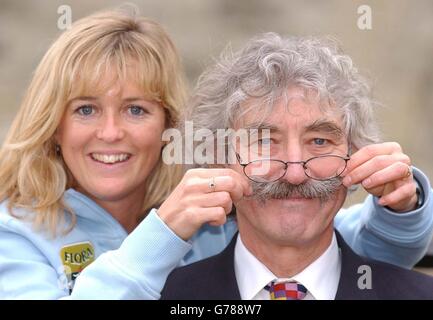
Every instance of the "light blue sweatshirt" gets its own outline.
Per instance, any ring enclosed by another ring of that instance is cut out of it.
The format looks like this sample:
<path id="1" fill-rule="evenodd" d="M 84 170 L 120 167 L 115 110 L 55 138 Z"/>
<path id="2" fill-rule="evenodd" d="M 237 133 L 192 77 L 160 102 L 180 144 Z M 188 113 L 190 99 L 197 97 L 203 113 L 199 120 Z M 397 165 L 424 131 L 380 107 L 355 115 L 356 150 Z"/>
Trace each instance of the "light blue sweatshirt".
<path id="1" fill-rule="evenodd" d="M 82 194 L 70 189 L 65 194 L 66 203 L 73 209 L 77 216 L 77 223 L 71 232 L 66 235 L 53 238 L 41 231 L 33 231 L 30 219 L 17 219 L 8 214 L 6 201 L 0 204 L 0 298 L 15 299 L 57 299 L 62 298 L 85 299 L 158 299 L 167 276 L 177 266 L 194 262 L 220 252 L 229 242 L 237 230 L 235 221 L 231 219 L 223 226 L 217 227 L 205 226 L 187 243 L 175 235 L 159 217 L 154 209 L 129 235 L 113 217 L 94 202 Z M 425 194 L 425 200 L 422 207 L 408 213 L 396 214 L 378 205 L 376 198 L 369 196 L 364 203 L 339 211 L 335 219 L 335 226 L 357 253 L 410 268 L 423 256 L 431 239 L 433 227 L 433 209 L 432 192 L 427 177 L 415 168 L 414 173 Z M 85 267 L 75 281 L 73 291 L 69 286 L 74 282 L 66 275 Z M 16 215 L 29 215 L 23 209 L 14 209 Z"/>

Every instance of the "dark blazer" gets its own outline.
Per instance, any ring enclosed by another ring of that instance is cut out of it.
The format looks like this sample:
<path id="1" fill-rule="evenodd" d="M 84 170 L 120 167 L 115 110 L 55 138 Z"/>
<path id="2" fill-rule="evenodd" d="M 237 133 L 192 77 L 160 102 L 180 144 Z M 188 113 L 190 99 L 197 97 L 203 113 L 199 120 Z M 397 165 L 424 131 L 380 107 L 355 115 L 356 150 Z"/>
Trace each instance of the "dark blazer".
<path id="1" fill-rule="evenodd" d="M 336 231 L 338 244 L 341 251 L 342 262 L 340 279 L 335 300 L 354 299 L 433 299 L 433 278 L 420 273 L 404 269 L 385 263 L 368 259 L 355 254 Z M 166 300 L 176 299 L 201 300 L 241 300 L 235 275 L 234 262 L 234 251 L 237 235 L 236 234 L 226 249 L 217 255 L 174 270 L 169 276 L 162 292 L 161 299 Z M 366 271 L 358 271 L 359 266 L 368 265 L 371 269 L 372 289 L 358 289 L 358 281 Z"/>

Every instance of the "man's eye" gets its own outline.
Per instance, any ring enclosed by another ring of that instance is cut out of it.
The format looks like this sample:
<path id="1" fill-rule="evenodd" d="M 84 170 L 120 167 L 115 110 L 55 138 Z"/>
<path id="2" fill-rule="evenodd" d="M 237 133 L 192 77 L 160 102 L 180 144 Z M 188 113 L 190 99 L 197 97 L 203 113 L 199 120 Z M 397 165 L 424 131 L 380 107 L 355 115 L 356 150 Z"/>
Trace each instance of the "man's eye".
<path id="1" fill-rule="evenodd" d="M 261 138 L 263 139 L 259 139 L 258 142 L 259 144 L 263 145 L 267 145 L 271 144 L 272 140 L 269 138 Z"/>
<path id="2" fill-rule="evenodd" d="M 322 138 L 317 138 L 313 139 L 314 144 L 319 145 L 325 145 L 327 141 L 326 139 Z"/>
<path id="3" fill-rule="evenodd" d="M 136 105 L 133 105 L 129 107 L 129 111 L 131 115 L 138 116 L 144 115 L 146 112 L 146 110 L 145 109 L 141 107 Z"/>
<path id="4" fill-rule="evenodd" d="M 83 116 L 88 116 L 93 114 L 94 110 L 93 106 L 87 105 L 79 107 L 76 111 L 79 114 Z"/>

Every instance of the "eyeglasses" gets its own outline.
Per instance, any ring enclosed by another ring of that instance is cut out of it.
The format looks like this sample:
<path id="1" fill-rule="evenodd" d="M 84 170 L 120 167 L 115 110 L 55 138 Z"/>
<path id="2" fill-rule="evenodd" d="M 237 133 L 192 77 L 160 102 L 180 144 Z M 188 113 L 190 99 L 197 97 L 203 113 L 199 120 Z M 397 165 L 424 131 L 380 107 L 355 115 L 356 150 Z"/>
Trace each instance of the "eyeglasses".
<path id="1" fill-rule="evenodd" d="M 347 166 L 347 162 L 350 158 L 349 154 L 342 156 L 331 154 L 322 155 L 310 158 L 304 161 L 289 161 L 285 162 L 281 160 L 271 159 L 265 159 L 255 160 L 245 164 L 243 164 L 239 154 L 236 152 L 236 156 L 239 163 L 243 168 L 244 174 L 251 180 L 257 182 L 273 182 L 278 180 L 286 174 L 289 164 L 302 164 L 306 176 L 312 179 L 322 181 L 329 180 L 340 176 Z"/>

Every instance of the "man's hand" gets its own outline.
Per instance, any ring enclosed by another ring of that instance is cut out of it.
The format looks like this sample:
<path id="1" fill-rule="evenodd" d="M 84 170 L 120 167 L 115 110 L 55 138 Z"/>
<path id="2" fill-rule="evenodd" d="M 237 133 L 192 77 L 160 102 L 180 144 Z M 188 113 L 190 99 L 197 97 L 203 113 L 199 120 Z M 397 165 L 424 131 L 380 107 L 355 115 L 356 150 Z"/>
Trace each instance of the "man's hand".
<path id="1" fill-rule="evenodd" d="M 362 148 L 353 154 L 348 162 L 348 164 L 343 182 L 346 187 L 361 183 L 365 190 L 371 194 L 380 198 L 378 203 L 383 206 L 387 206 L 397 212 L 404 212 L 412 210 L 416 208 L 417 199 L 416 190 L 416 185 L 413 178 L 411 167 L 411 162 L 410 157 L 403 153 L 401 146 L 395 142 L 387 142 L 385 143 L 370 145 Z"/>

